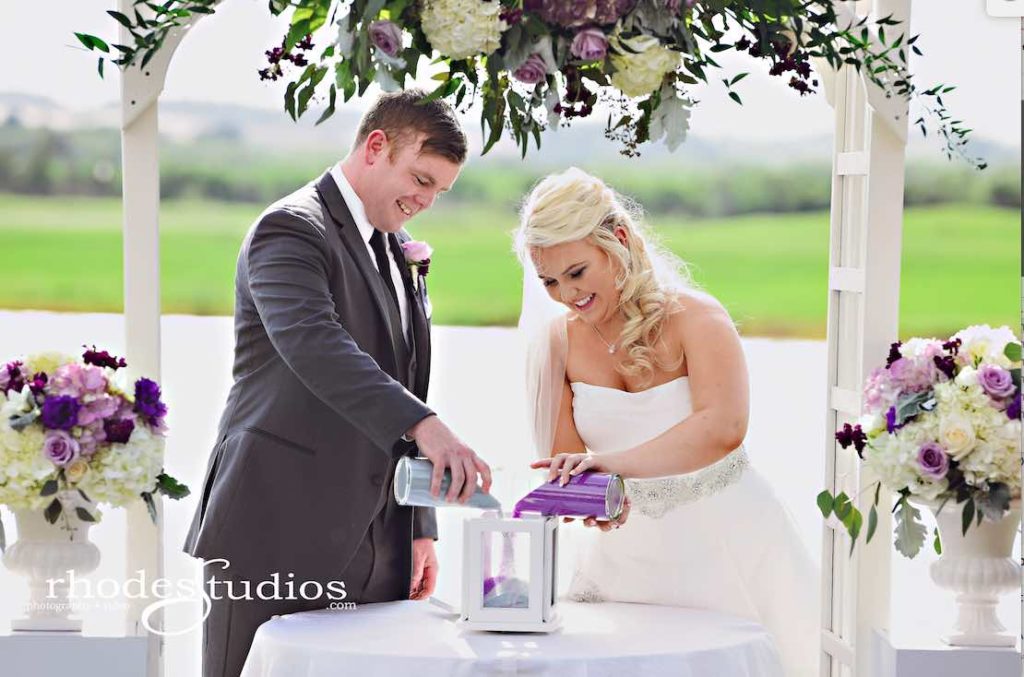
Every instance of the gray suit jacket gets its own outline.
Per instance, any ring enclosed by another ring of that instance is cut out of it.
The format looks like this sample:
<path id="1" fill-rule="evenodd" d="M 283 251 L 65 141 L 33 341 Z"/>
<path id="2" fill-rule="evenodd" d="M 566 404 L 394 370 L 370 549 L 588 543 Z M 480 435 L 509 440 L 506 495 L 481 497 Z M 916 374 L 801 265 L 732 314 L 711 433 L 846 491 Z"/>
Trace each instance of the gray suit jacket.
<path id="1" fill-rule="evenodd" d="M 268 208 L 250 229 L 241 247 L 236 270 L 234 381 L 225 406 L 198 507 L 185 542 L 186 553 L 206 559 L 225 558 L 231 562 L 231 571 L 252 578 L 293 571 L 298 579 L 333 580 L 345 569 L 391 489 L 385 479 L 396 458 L 415 452 L 415 446 L 400 439 L 409 428 L 433 412 L 426 405 L 430 360 L 430 323 L 425 313 L 426 285 L 414 292 L 407 266 L 400 264 L 409 301 L 412 349 L 407 348 L 399 315 L 333 179 L 326 174 Z M 433 510 L 401 508 L 397 518 L 407 521 L 410 538 L 437 537 Z M 393 253 L 401 257 L 400 242 L 409 238 L 405 232 L 388 236 Z"/>

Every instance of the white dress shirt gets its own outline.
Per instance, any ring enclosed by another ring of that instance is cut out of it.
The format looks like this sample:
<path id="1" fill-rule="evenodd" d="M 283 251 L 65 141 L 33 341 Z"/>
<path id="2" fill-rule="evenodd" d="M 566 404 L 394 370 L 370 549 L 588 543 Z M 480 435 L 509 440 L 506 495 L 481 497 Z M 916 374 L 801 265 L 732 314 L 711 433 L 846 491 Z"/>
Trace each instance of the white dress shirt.
<path id="1" fill-rule="evenodd" d="M 366 215 L 364 205 L 345 176 L 340 163 L 331 167 L 330 174 L 336 183 L 351 214 L 364 243 L 370 259 L 375 269 L 377 268 L 376 257 L 371 246 L 370 241 L 374 231 L 374 225 L 370 224 Z M 397 262 L 391 250 L 388 234 L 384 233 L 390 275 L 397 293 L 404 337 L 409 341 L 410 315 L 405 287 Z"/>

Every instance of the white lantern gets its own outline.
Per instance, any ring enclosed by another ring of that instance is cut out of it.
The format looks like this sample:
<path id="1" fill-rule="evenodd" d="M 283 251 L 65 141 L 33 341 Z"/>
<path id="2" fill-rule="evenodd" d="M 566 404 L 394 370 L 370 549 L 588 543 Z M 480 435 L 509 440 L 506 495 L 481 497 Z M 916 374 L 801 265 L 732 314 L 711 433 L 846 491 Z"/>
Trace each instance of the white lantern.
<path id="1" fill-rule="evenodd" d="M 552 632 L 560 626 L 556 603 L 557 531 L 559 518 L 528 514 L 521 518 L 502 518 L 493 513 L 483 517 L 466 520 L 464 525 L 463 593 L 460 624 L 470 629 L 515 632 Z"/>

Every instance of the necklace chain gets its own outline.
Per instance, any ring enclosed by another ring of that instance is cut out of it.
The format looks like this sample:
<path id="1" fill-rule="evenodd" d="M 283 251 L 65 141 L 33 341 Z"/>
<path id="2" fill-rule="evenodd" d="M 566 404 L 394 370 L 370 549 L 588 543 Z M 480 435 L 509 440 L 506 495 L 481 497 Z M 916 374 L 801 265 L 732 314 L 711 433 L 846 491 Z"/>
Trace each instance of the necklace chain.
<path id="1" fill-rule="evenodd" d="M 614 354 L 616 351 L 616 344 L 606 341 L 596 325 L 590 324 L 599 338 L 606 347 L 609 354 Z"/>

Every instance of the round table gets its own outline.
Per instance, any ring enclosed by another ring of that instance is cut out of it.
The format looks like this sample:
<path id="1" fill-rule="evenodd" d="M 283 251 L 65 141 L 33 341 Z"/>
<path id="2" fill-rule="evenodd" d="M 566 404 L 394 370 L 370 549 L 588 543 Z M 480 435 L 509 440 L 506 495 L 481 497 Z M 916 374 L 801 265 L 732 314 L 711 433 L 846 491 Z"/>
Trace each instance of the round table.
<path id="1" fill-rule="evenodd" d="M 275 617 L 259 627 L 241 677 L 329 677 L 355 675 L 407 675 L 414 677 L 497 675 L 550 675 L 560 677 L 623 677 L 627 675 L 690 677 L 782 677 L 783 673 L 774 644 L 763 627 L 753 622 L 713 612 L 685 608 L 616 603 L 589 604 L 562 602 L 559 606 L 563 628 L 551 634 L 499 633 L 466 630 L 455 623 L 456 617 L 427 602 L 403 601 L 362 605 L 353 610 L 323 610 Z"/>

